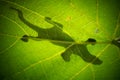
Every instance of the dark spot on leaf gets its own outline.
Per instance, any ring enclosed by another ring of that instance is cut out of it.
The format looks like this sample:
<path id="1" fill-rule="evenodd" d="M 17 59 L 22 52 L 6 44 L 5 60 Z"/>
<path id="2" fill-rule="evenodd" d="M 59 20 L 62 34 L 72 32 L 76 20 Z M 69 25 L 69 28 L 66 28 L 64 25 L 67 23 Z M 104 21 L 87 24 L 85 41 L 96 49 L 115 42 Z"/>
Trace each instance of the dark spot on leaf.
<path id="1" fill-rule="evenodd" d="M 85 42 L 88 42 L 92 44 L 93 46 L 96 42 L 96 40 L 92 38 L 90 38 Z"/>
<path id="2" fill-rule="evenodd" d="M 28 42 L 28 37 L 29 36 L 25 35 L 20 39 L 23 40 L 21 41 Z"/>

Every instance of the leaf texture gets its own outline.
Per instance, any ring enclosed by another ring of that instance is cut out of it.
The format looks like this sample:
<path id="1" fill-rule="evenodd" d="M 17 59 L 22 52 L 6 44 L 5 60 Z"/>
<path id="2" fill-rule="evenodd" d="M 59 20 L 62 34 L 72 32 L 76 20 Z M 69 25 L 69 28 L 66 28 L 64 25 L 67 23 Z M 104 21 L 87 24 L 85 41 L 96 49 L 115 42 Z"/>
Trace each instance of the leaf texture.
<path id="1" fill-rule="evenodd" d="M 120 80 L 119 74 L 120 74 L 119 70 L 120 62 L 120 43 L 119 39 L 120 35 L 120 1 L 116 0 L 109 0 L 111 1 L 103 0 L 46 0 L 34 0 L 26 1 L 28 0 L 23 1 L 19 0 L 1 0 L 0 3 L 0 61 L 0 80 L 107 80 L 105 79 L 114 80 Z"/>

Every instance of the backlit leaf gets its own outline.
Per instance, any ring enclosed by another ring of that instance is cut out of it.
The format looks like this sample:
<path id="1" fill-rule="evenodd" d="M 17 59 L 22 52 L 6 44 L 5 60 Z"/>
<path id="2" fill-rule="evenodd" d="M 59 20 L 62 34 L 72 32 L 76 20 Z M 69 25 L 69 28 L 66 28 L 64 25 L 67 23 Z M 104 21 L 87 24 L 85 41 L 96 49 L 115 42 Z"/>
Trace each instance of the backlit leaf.
<path id="1" fill-rule="evenodd" d="M 120 5 L 120 1 L 118 0 L 60 0 L 5 0 L 1 0 L 0 3 L 0 80 L 118 80 L 120 79 L 119 74 L 120 74 L 119 70 L 120 62 Z"/>

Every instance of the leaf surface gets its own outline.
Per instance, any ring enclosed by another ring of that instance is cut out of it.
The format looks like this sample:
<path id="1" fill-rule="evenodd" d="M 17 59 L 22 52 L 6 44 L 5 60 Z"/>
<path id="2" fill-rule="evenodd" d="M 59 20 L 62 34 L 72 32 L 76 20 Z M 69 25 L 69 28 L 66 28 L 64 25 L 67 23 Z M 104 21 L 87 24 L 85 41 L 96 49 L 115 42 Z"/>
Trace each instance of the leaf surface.
<path id="1" fill-rule="evenodd" d="M 120 34 L 120 8 L 118 0 L 109 0 L 111 1 L 103 0 L 63 0 L 33 0 L 29 1 L 25 0 L 23 3 L 21 0 L 1 0 L 0 3 L 0 61 L 0 79 L 3 80 L 107 80 L 105 79 L 114 80 L 119 80 L 120 60 L 120 44 L 119 40 Z M 101 65 L 93 65 L 97 63 Z"/>

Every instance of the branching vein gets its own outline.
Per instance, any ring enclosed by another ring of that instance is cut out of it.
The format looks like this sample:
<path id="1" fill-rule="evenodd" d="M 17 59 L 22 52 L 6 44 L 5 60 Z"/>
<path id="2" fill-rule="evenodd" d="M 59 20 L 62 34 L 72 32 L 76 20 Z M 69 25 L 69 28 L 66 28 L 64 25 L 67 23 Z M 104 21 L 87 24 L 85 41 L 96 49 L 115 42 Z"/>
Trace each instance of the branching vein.
<path id="1" fill-rule="evenodd" d="M 88 64 L 84 66 L 81 70 L 76 73 L 74 74 L 76 75 L 74 75 L 69 79 L 72 80 L 82 72 L 92 64 L 90 63 L 88 63 Z M 97 57 L 101 56 L 102 53 L 107 49 L 109 49 L 107 48 L 111 45 L 109 44 L 107 45 L 106 46 L 106 47 L 101 50 L 102 51 L 98 53 L 97 56 Z M 95 62 L 93 61 L 97 59 L 95 59 L 91 62 Z"/>

